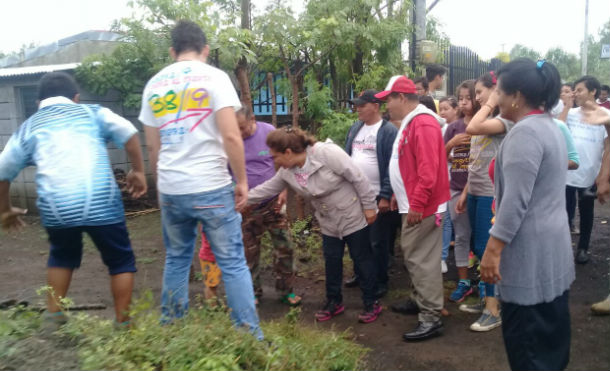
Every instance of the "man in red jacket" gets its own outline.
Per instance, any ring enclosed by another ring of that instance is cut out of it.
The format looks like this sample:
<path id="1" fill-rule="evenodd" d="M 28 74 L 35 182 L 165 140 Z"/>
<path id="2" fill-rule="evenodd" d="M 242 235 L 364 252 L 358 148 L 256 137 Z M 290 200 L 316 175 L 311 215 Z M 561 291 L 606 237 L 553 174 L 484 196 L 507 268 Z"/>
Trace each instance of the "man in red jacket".
<path id="1" fill-rule="evenodd" d="M 440 213 L 445 211 L 447 202 L 450 198 L 446 154 L 438 116 L 419 102 L 414 83 L 405 76 L 394 76 L 384 91 L 375 96 L 380 99 L 387 100 L 387 108 L 392 120 L 402 120 L 401 126 L 395 141 L 389 167 L 391 185 L 394 192 L 393 207 L 398 209 L 402 216 L 401 246 L 405 262 L 414 288 L 412 298 L 401 304 L 391 307 L 396 311 L 409 314 L 418 313 L 419 324 L 414 330 L 403 335 L 404 340 L 410 341 L 427 339 L 441 333 L 443 327 L 440 316 L 443 305 L 443 291 L 441 267 L 442 241 L 442 233 Z"/>

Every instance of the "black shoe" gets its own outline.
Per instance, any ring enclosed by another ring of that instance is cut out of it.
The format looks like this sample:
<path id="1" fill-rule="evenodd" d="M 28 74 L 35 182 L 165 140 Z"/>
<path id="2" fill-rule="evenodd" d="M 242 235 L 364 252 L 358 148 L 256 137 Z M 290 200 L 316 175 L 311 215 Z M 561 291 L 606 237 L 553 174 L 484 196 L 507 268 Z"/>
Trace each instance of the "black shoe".
<path id="1" fill-rule="evenodd" d="M 357 287 L 359 286 L 358 277 L 359 276 L 354 275 L 353 276 L 345 281 L 344 286 L 347 288 L 352 288 Z"/>
<path id="2" fill-rule="evenodd" d="M 442 334 L 443 326 L 442 321 L 438 320 L 433 322 L 424 322 L 420 321 L 417 326 L 413 331 L 403 334 L 403 339 L 406 341 L 416 341 L 423 340 Z"/>
<path id="3" fill-rule="evenodd" d="M 410 299 L 406 299 L 408 300 L 402 302 L 391 305 L 391 308 L 393 312 L 409 315 L 414 315 L 419 313 L 420 312 L 419 308 L 415 302 Z"/>
<path id="4" fill-rule="evenodd" d="M 587 250 L 583 249 L 578 249 L 576 255 L 575 261 L 579 264 L 585 264 L 589 261 L 589 257 L 587 253 Z"/>
<path id="5" fill-rule="evenodd" d="M 376 298 L 379 299 L 383 297 L 387 294 L 388 290 L 387 284 L 378 284 L 378 288 L 375 294 Z"/>

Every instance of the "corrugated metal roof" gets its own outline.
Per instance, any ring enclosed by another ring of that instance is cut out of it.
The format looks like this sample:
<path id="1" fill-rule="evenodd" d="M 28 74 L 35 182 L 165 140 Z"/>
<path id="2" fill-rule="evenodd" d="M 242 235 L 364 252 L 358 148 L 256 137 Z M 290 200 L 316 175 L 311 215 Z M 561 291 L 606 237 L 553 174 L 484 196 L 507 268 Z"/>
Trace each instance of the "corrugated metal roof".
<path id="1" fill-rule="evenodd" d="M 11 68 L 0 68 L 0 78 L 15 77 L 19 76 L 40 74 L 49 72 L 70 70 L 74 69 L 80 65 L 80 63 L 69 63 L 65 64 L 46 65 L 36 66 L 19 67 Z"/>

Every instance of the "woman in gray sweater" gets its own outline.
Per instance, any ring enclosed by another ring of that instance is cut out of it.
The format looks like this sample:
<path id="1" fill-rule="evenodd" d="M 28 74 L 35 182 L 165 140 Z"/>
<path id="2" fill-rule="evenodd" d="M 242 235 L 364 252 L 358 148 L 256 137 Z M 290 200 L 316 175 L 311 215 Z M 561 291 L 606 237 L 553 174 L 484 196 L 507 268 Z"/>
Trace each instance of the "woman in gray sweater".
<path id="1" fill-rule="evenodd" d="M 534 62 L 528 59 L 518 59 L 502 67 L 498 72 L 498 98 L 502 116 L 516 123 L 504 140 L 496 157 L 495 176 L 496 218 L 481 265 L 481 278 L 487 282 L 497 283 L 502 304 L 503 336 L 511 370 L 564 370 L 569 360 L 570 338 L 570 320 L 568 302 L 569 288 L 575 277 L 568 222 L 565 210 L 565 183 L 567 168 L 567 151 L 565 141 L 549 113 L 559 98 L 560 80 L 557 70 L 553 65 L 544 61 Z"/>

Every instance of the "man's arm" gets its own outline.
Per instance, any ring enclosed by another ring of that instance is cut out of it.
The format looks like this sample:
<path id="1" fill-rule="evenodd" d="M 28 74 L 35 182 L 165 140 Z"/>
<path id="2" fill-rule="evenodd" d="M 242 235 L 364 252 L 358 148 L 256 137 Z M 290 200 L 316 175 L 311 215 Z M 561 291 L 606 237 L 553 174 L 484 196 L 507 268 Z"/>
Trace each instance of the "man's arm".
<path id="1" fill-rule="evenodd" d="M 154 179 L 155 185 L 157 182 L 157 166 L 160 148 L 161 145 L 159 129 L 155 127 L 144 125 L 144 131 L 146 140 L 148 156 L 149 163 L 149 167 Z"/>
<path id="2" fill-rule="evenodd" d="M 5 230 L 18 229 L 26 225 L 21 218 L 21 216 L 26 214 L 27 210 L 22 209 L 11 206 L 9 193 L 10 187 L 10 182 L 6 181 L 0 181 L 0 216 L 2 227 Z"/>
<path id="3" fill-rule="evenodd" d="M 236 180 L 235 193 L 235 201 L 236 209 L 240 210 L 247 205 L 248 187 L 245 165 L 245 158 L 243 142 L 236 118 L 234 109 L 231 107 L 224 107 L 216 112 L 216 124 L 221 134 L 225 151 L 228 157 L 232 172 Z"/>
<path id="4" fill-rule="evenodd" d="M 144 171 L 144 166 L 139 137 L 139 134 L 135 134 L 125 143 L 125 149 L 131 163 L 132 168 L 127 175 L 127 184 L 128 190 L 133 198 L 139 198 L 147 192 L 147 184 Z"/>

